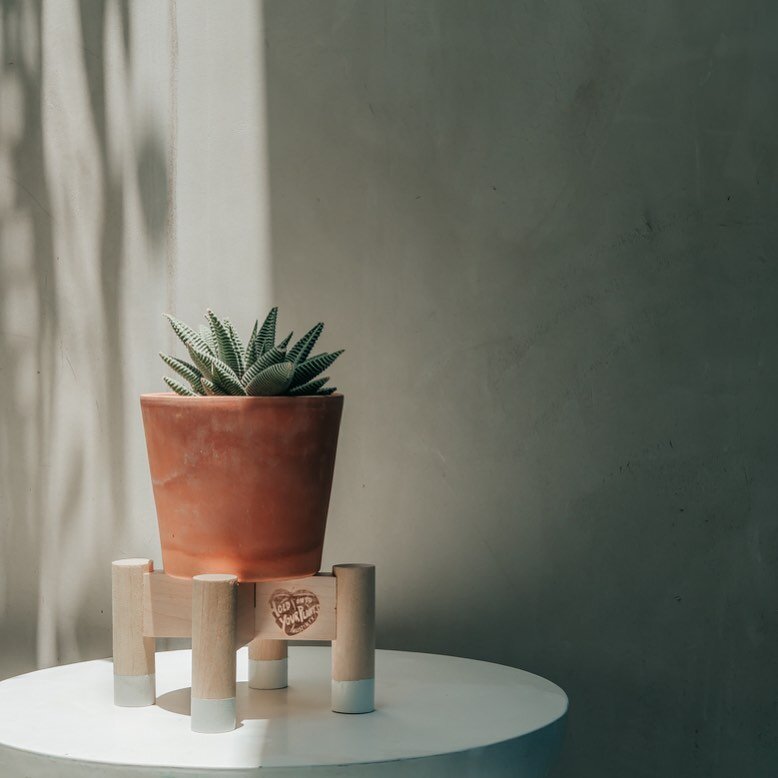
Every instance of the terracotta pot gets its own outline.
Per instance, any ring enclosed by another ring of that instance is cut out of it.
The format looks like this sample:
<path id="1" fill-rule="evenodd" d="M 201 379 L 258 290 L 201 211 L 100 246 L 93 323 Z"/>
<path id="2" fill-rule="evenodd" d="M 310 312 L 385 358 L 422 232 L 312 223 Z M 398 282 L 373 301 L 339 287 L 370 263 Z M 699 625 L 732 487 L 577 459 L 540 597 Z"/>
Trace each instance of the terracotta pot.
<path id="1" fill-rule="evenodd" d="M 311 575 L 320 569 L 321 559 L 343 401 L 343 395 L 315 397 L 181 397 L 172 393 L 141 395 L 141 405 L 165 571 L 176 578 L 205 573 L 231 573 L 246 581 L 270 580 Z"/>

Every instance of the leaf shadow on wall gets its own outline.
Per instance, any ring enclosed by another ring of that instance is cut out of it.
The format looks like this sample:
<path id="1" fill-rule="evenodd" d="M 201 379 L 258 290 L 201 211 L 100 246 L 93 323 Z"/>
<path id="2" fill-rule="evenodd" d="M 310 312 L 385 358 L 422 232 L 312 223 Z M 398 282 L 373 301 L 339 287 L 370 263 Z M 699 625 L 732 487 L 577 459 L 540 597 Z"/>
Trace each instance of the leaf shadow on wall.
<path id="1" fill-rule="evenodd" d="M 129 162 L 110 161 L 111 133 L 117 131 L 109 116 L 106 39 L 118 32 L 131 102 L 132 66 L 132 27 L 128 0 L 114 6 L 98 1 L 82 0 L 74 11 L 78 42 L 59 40 L 66 33 L 43 17 L 54 10 L 38 2 L 1 1 L 3 122 L 0 132 L 0 160 L 6 173 L 0 219 L 0 306 L 5 314 L 0 333 L 0 368 L 10 379 L 0 401 L 0 609 L 4 676 L 49 664 L 110 653 L 110 586 L 95 586 L 95 580 L 107 581 L 105 555 L 127 524 L 126 346 L 122 326 L 133 308 L 123 289 L 130 268 L 125 218 L 133 191 L 137 191 L 147 244 L 155 249 L 163 242 L 169 192 L 164 143 L 157 128 L 134 118 L 139 109 L 129 102 Z M 57 123 L 49 92 L 63 82 L 71 89 L 85 83 L 92 127 L 72 137 L 74 155 L 90 136 L 97 142 L 90 156 L 82 157 L 102 196 L 97 211 L 66 206 L 64 215 L 56 208 L 63 194 L 70 200 L 73 181 L 57 181 L 51 162 L 51 133 L 59 134 L 58 146 L 71 143 Z M 75 46 L 80 55 L 53 79 L 50 69 L 60 65 L 45 34 L 57 35 L 57 43 Z M 76 408 L 64 406 L 62 380 L 90 387 L 92 403 Z M 98 340 L 87 362 L 74 356 L 85 349 L 84 333 L 91 331 Z M 74 282 L 83 297 L 75 307 L 72 299 Z M 146 255 L 157 262 L 163 252 L 150 250 Z M 94 255 L 84 255 L 84 245 L 97 247 Z M 90 241 L 77 243 L 73 235 L 89 235 Z M 44 67 L 48 74 L 44 94 Z"/>

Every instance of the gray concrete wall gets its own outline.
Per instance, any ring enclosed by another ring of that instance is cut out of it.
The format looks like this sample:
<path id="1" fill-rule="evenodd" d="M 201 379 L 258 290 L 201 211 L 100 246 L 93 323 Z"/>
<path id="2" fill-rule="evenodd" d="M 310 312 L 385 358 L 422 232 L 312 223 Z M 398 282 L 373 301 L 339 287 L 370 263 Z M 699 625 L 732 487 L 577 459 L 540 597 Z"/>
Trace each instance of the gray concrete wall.
<path id="1" fill-rule="evenodd" d="M 275 300 L 289 329 L 325 319 L 324 348 L 348 348 L 331 375 L 347 396 L 325 562 L 367 558 L 379 564 L 379 645 L 456 654 L 519 665 L 558 681 L 571 695 L 570 729 L 557 777 L 770 775 L 778 758 L 776 637 L 778 317 L 775 200 L 778 8 L 760 0 L 655 3 L 270 0 L 266 2 L 5 2 L 0 3 L 0 458 L 0 675 L 110 653 L 107 560 L 159 552 L 137 403 L 138 393 L 160 388 L 158 350 L 173 347 L 159 313 L 166 309 L 193 320 L 207 304 L 231 314 L 241 327 Z"/>
<path id="2" fill-rule="evenodd" d="M 778 539 L 778 273 L 776 209 L 778 6 L 757 2 L 404 2 L 307 2 L 278 0 L 265 6 L 272 242 L 277 296 L 286 317 L 327 319 L 326 347 L 348 347 L 334 373 L 347 398 L 327 549 L 327 559 L 364 558 L 379 562 L 379 644 L 386 646 L 465 655 L 524 667 L 558 681 L 571 695 L 571 712 L 565 754 L 556 776 L 772 776 L 778 757 L 776 570 Z"/>

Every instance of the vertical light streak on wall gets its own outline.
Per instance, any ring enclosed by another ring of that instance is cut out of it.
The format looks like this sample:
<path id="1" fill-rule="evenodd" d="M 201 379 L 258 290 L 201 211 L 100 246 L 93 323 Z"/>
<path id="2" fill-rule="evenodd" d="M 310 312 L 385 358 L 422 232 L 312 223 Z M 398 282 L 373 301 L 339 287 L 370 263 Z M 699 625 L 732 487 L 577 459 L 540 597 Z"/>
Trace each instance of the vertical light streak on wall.
<path id="1" fill-rule="evenodd" d="M 45 169 L 51 196 L 52 249 L 56 271 L 55 299 L 60 314 L 55 337 L 56 360 L 43 368 L 38 381 L 51 391 L 50 414 L 40 452 L 43 457 L 29 476 L 41 495 L 32 521 L 41 527 L 37 561 L 39 584 L 37 624 L 37 664 L 48 665 L 61 661 L 60 626 L 73 615 L 84 586 L 80 571 L 87 569 L 100 531 L 99 522 L 93 522 L 105 509 L 105 478 L 100 478 L 100 416 L 95 411 L 103 394 L 98 367 L 103 327 L 99 278 L 100 230 L 105 214 L 104 166 L 107 158 L 99 140 L 107 127 L 93 111 L 84 56 L 93 56 L 99 61 L 100 53 L 83 50 L 78 4 L 67 2 L 43 6 L 41 43 L 43 54 L 41 126 L 32 131 L 42 132 Z M 91 482 L 91 496 L 84 501 L 83 483 Z M 103 73 L 98 62 L 97 79 Z"/>
<path id="2" fill-rule="evenodd" d="M 166 310 L 171 313 L 176 313 L 175 282 L 177 259 L 177 163 L 178 131 L 178 41 L 177 8 L 176 0 L 170 0 L 168 7 L 168 36 L 169 58 L 168 76 L 169 80 L 169 104 L 167 156 L 167 173 L 168 189 L 166 231 Z"/>
<path id="3" fill-rule="evenodd" d="M 260 0 L 254 7 L 256 38 L 255 42 L 257 77 L 256 83 L 257 91 L 256 113 L 257 173 L 260 186 L 256 213 L 258 238 L 257 249 L 261 275 L 259 280 L 264 296 L 262 308 L 267 308 L 277 302 L 276 292 L 274 287 L 271 222 L 271 187 L 269 167 L 269 127 L 264 25 L 264 0 Z"/>
<path id="4" fill-rule="evenodd" d="M 197 321 L 207 305 L 232 318 L 241 331 L 246 331 L 271 300 L 268 227 L 268 201 L 263 70 L 260 30 L 261 7 L 252 0 L 231 3 L 227 14 L 222 6 L 205 0 L 194 0 L 177 6 L 179 53 L 177 191 L 178 265 L 175 288 L 181 317 Z"/>

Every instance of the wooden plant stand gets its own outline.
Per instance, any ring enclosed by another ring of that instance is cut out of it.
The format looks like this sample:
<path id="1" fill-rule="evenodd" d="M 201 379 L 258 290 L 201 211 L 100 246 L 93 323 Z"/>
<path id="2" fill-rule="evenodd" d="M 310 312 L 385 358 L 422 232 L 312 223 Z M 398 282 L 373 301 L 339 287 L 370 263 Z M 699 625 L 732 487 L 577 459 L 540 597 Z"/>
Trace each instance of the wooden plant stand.
<path id="1" fill-rule="evenodd" d="M 228 574 L 203 574 L 190 579 L 175 578 L 155 571 L 149 559 L 128 559 L 112 562 L 114 704 L 131 707 L 155 705 L 155 639 L 159 637 L 192 637 L 191 730 L 198 732 L 226 732 L 236 728 L 236 649 L 249 644 L 249 686 L 254 689 L 277 689 L 287 687 L 287 642 L 291 640 L 332 641 L 332 710 L 341 713 L 367 713 L 374 709 L 375 600 L 375 566 L 363 564 L 334 565 L 332 572 L 282 581 L 239 583 L 236 576 Z"/>

